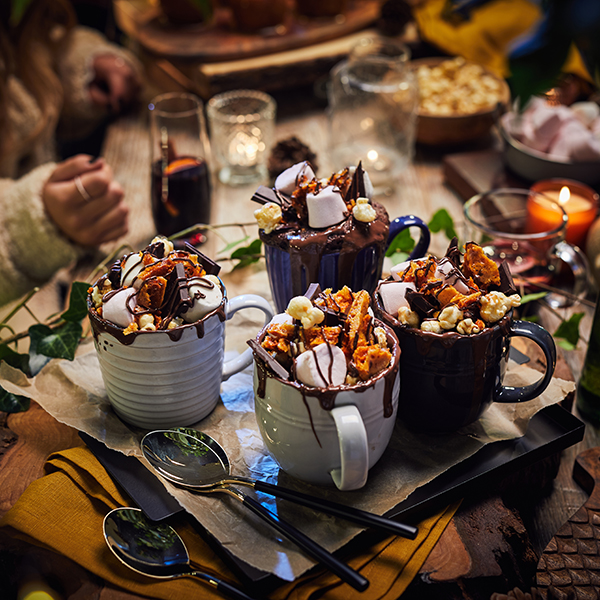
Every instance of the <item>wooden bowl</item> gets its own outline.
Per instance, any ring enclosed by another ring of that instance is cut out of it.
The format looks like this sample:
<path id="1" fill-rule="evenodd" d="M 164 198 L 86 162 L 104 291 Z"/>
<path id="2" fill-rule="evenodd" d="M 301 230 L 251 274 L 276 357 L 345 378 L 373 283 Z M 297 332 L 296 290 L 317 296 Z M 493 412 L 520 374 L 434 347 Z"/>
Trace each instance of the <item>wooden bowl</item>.
<path id="1" fill-rule="evenodd" d="M 484 67 L 484 73 L 492 77 L 500 83 L 500 97 L 498 103 L 494 107 L 466 114 L 457 114 L 440 116 L 427 113 L 418 110 L 416 139 L 418 143 L 435 146 L 460 144 L 472 141 L 487 135 L 500 116 L 507 110 L 510 102 L 510 90 L 505 80 L 496 76 Z M 435 66 L 447 60 L 451 60 L 451 57 L 437 57 L 412 60 L 409 66 L 416 71 L 421 66 Z"/>

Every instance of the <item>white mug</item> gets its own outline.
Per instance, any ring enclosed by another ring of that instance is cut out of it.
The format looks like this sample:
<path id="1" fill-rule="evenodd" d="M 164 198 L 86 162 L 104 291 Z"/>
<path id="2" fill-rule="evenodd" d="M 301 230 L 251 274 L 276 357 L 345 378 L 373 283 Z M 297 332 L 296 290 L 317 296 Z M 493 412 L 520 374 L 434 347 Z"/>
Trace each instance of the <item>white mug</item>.
<path id="1" fill-rule="evenodd" d="M 323 403 L 316 395 L 317 389 L 296 382 L 286 381 L 276 376 L 255 357 L 254 374 L 255 412 L 260 432 L 269 451 L 284 472 L 301 480 L 318 485 L 334 485 L 341 490 L 352 490 L 362 488 L 367 480 L 369 470 L 380 459 L 390 440 L 395 424 L 400 383 L 399 366 L 400 351 L 397 338 L 390 328 L 378 323 L 385 328 L 392 353 L 392 362 L 383 372 L 367 382 L 340 386 L 320 395 L 326 399 Z M 331 409 L 326 403 L 332 402 Z"/>
<path id="2" fill-rule="evenodd" d="M 239 310 L 246 308 L 259 308 L 265 315 L 265 324 L 274 316 L 271 306 L 264 298 L 254 295 L 240 295 L 228 301 L 225 292 L 221 306 L 196 323 L 186 324 L 171 330 L 140 331 L 124 336 L 122 330 L 99 318 L 95 311 L 89 311 L 97 354 L 109 401 L 119 417 L 129 424 L 146 429 L 167 428 L 192 425 L 210 414 L 219 400 L 221 382 L 252 363 L 252 353 L 249 348 L 234 359 L 224 362 L 225 323 Z"/>

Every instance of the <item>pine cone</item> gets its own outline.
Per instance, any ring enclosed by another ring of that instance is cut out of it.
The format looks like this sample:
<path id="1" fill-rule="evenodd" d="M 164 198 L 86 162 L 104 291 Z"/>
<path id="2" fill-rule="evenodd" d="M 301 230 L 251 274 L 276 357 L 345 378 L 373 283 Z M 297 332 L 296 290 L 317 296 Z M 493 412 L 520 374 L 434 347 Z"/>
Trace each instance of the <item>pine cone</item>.
<path id="1" fill-rule="evenodd" d="M 303 143 L 296 137 L 292 137 L 282 140 L 275 145 L 268 160 L 268 170 L 270 178 L 274 180 L 283 171 L 297 163 L 305 161 L 309 162 L 314 172 L 317 172 L 316 154 L 310 150 L 308 146 Z"/>

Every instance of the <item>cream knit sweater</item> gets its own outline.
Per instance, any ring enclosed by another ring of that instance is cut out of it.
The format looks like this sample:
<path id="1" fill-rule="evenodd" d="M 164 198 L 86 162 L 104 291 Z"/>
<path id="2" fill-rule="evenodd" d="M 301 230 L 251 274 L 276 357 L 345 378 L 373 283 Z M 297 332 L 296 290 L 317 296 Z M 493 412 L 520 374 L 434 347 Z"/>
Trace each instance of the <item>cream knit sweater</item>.
<path id="1" fill-rule="evenodd" d="M 85 249 L 77 246 L 64 237 L 46 213 L 41 197 L 43 186 L 56 166 L 55 135 L 59 120 L 66 129 L 82 133 L 93 130 L 106 115 L 91 104 L 87 88 L 92 76 L 91 61 L 95 55 L 110 53 L 119 55 L 141 73 L 141 68 L 137 60 L 127 51 L 110 43 L 96 31 L 78 26 L 71 33 L 69 43 L 61 60 L 58 74 L 64 89 L 64 105 L 54 107 L 53 117 L 33 144 L 25 145 L 24 141 L 42 118 L 40 109 L 32 96 L 18 79 L 12 77 L 9 81 L 9 120 L 17 136 L 13 151 L 0 166 L 0 306 L 22 295 L 34 286 L 44 284 L 60 269 L 69 265 L 85 254 Z M 39 47 L 39 60 L 50 61 L 47 50 Z"/>

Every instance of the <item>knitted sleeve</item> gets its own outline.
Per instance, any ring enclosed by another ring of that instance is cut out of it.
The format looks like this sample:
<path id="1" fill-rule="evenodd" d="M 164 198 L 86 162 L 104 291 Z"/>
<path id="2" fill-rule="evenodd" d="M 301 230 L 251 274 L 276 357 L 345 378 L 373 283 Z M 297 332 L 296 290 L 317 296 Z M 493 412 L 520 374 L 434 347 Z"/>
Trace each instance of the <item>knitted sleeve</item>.
<path id="1" fill-rule="evenodd" d="M 60 269 L 69 265 L 84 253 L 84 249 L 72 244 L 58 229 L 46 213 L 41 196 L 43 187 L 56 165 L 50 162 L 35 169 L 19 180 L 0 179 L 0 212 L 3 216 L 0 223 L 0 306 L 19 297 L 37 285 L 43 285 Z"/>

